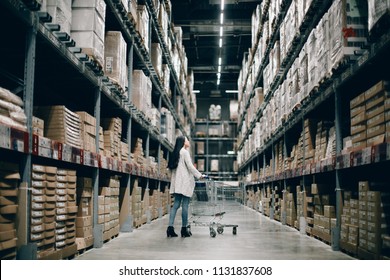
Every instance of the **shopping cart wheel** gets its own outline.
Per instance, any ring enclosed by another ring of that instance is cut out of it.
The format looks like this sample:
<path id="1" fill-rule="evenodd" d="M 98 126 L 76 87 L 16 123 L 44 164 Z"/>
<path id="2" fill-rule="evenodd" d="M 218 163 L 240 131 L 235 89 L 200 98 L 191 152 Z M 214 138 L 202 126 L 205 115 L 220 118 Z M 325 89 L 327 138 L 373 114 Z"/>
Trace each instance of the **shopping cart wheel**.
<path id="1" fill-rule="evenodd" d="M 212 238 L 216 237 L 216 230 L 215 232 L 214 228 L 210 228 L 210 235 Z"/>
<path id="2" fill-rule="evenodd" d="M 218 234 L 222 234 L 224 231 L 224 230 L 223 226 L 218 226 L 217 230 Z"/>
<path id="3" fill-rule="evenodd" d="M 232 234 L 235 235 L 237 234 L 237 227 L 233 227 Z"/>

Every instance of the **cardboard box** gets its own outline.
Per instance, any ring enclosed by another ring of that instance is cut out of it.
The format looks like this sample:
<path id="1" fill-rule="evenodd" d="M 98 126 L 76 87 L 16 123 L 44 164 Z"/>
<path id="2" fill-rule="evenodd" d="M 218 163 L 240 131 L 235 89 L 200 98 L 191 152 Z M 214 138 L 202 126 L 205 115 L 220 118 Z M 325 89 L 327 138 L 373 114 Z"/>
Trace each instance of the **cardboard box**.
<path id="1" fill-rule="evenodd" d="M 385 123 L 385 115 L 386 114 L 382 113 L 378 115 L 377 115 L 374 117 L 367 120 L 367 128 L 370 128 L 380 124 Z"/>
<path id="2" fill-rule="evenodd" d="M 336 213 L 335 212 L 335 207 L 330 205 L 324 205 L 324 216 L 328 218 L 335 218 Z"/>
<path id="3" fill-rule="evenodd" d="M 364 93 L 359 95 L 358 96 L 350 101 L 350 108 L 352 109 L 358 106 L 359 105 L 363 104 L 365 101 L 365 97 Z"/>
<path id="4" fill-rule="evenodd" d="M 359 192 L 365 192 L 369 191 L 369 181 L 359 181 L 358 184 L 358 188 Z"/>
<path id="5" fill-rule="evenodd" d="M 351 126 L 354 126 L 360 124 L 364 124 L 364 123 L 366 120 L 366 114 L 364 110 L 363 112 L 362 112 L 351 118 Z"/>
<path id="6" fill-rule="evenodd" d="M 364 93 L 365 99 L 367 100 L 373 97 L 379 93 L 383 91 L 384 91 L 387 86 L 387 82 L 385 81 L 379 81 L 379 82 L 366 91 Z"/>

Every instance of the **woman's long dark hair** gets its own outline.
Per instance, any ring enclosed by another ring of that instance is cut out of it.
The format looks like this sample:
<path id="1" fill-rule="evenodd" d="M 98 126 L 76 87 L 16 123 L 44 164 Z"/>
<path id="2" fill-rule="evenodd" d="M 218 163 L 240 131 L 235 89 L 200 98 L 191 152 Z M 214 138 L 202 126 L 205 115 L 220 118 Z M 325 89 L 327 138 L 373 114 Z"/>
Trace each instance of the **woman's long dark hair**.
<path id="1" fill-rule="evenodd" d="M 180 156 L 180 151 L 183 147 L 185 142 L 185 137 L 183 136 L 177 136 L 175 144 L 174 149 L 170 154 L 168 164 L 168 168 L 172 170 L 177 168 L 179 162 Z"/>

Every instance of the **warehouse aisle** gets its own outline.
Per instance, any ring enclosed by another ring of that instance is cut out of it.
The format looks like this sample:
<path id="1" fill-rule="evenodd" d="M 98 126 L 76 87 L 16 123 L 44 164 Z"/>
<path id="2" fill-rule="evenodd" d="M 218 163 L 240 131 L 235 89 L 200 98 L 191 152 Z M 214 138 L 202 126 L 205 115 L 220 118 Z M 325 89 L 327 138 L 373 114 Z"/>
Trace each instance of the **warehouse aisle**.
<path id="1" fill-rule="evenodd" d="M 331 247 L 313 238 L 301 234 L 295 230 L 278 222 L 273 221 L 257 212 L 244 206 L 237 206 L 227 210 L 223 220 L 225 224 L 238 224 L 237 235 L 232 235 L 232 228 L 225 228 L 224 233 L 213 238 L 210 237 L 208 227 L 192 227 L 193 236 L 189 238 L 167 238 L 165 232 L 168 221 L 168 215 L 144 225 L 130 233 L 122 233 L 116 238 L 104 244 L 102 248 L 92 249 L 77 257 L 78 260 L 151 260 L 155 259 L 166 260 L 204 260 L 208 259 L 221 260 L 259 259 L 270 260 L 334 260 L 351 259 L 353 258 L 341 252 L 332 251 Z M 176 233 L 180 233 L 180 210 L 175 223 Z"/>

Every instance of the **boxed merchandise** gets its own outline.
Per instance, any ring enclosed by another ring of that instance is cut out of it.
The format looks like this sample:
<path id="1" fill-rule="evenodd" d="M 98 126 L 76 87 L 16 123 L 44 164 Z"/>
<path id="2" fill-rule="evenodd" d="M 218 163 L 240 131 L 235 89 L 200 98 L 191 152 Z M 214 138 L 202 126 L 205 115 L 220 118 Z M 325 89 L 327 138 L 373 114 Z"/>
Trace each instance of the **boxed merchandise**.
<path id="1" fill-rule="evenodd" d="M 127 45 L 123 37 L 121 32 L 117 31 L 107 31 L 104 38 L 105 45 L 104 49 L 105 55 L 104 73 L 115 83 L 123 90 L 125 90 L 126 81 L 127 77 L 127 67 L 126 63 L 127 49 Z"/>
<path id="2" fill-rule="evenodd" d="M 137 10 L 138 13 L 137 18 L 137 23 L 136 28 L 138 31 L 143 42 L 143 44 L 146 50 L 149 51 L 149 14 L 145 5 L 138 5 Z"/>
<path id="3" fill-rule="evenodd" d="M 205 160 L 203 159 L 198 159 L 197 162 L 197 168 L 200 172 L 204 172 L 205 170 Z"/>
<path id="4" fill-rule="evenodd" d="M 103 68 L 104 64 L 104 48 L 105 16 L 106 5 L 104 0 L 92 0 L 84 1 L 78 0 L 72 2 L 72 25 L 71 36 L 76 43 L 76 46 L 81 48 L 84 53 L 94 58 Z M 91 19 L 85 22 L 85 18 Z"/>
<path id="5" fill-rule="evenodd" d="M 343 62 L 345 58 L 354 58 L 354 52 L 361 49 L 365 44 L 367 40 L 367 9 L 364 7 L 368 5 L 360 0 L 342 0 L 340 1 L 334 1 L 329 10 L 329 25 L 331 32 L 330 33 L 330 62 L 329 69 L 338 69 L 339 64 Z"/>
<path id="6" fill-rule="evenodd" d="M 57 105 L 59 106 L 38 107 L 34 108 L 36 115 L 44 120 L 45 124 L 45 137 L 62 142 L 62 143 L 70 145 L 77 148 L 81 148 L 80 125 L 80 117 L 75 113 L 71 111 L 64 106 Z"/>
<path id="7" fill-rule="evenodd" d="M 213 159 L 209 162 L 211 163 L 210 171 L 213 172 L 219 172 L 219 160 L 217 159 Z"/>
<path id="8" fill-rule="evenodd" d="M 135 70 L 133 71 L 132 94 L 132 101 L 136 107 L 147 115 L 150 110 L 152 106 L 151 103 L 151 94 L 152 86 L 150 78 L 146 76 L 142 70 Z"/>

